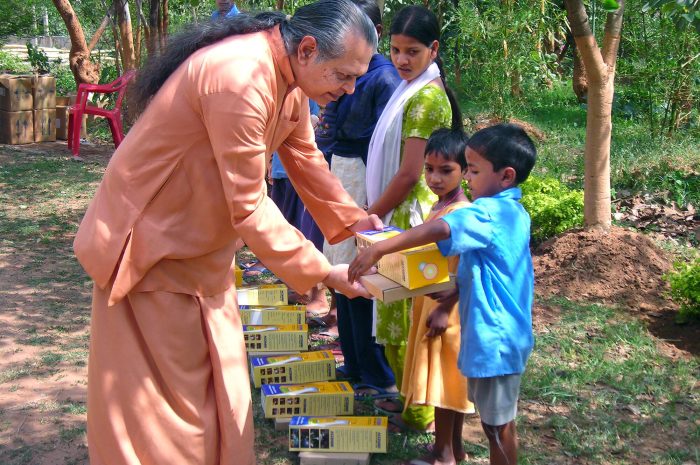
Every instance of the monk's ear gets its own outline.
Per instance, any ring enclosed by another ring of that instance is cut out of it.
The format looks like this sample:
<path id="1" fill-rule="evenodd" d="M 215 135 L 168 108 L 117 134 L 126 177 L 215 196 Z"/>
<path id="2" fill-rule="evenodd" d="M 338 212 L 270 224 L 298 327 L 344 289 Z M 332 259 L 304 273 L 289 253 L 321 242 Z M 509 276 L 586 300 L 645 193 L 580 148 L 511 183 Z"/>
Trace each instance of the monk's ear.
<path id="1" fill-rule="evenodd" d="M 311 62 L 315 61 L 318 55 L 318 49 L 317 42 L 315 38 L 311 36 L 304 36 L 300 42 L 297 51 L 297 59 L 300 64 L 305 65 Z"/>

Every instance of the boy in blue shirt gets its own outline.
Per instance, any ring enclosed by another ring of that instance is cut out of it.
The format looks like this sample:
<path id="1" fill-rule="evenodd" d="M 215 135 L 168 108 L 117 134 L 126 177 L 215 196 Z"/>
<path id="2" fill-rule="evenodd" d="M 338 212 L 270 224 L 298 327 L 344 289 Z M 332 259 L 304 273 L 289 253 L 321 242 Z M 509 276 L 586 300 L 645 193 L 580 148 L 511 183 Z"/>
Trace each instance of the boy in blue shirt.
<path id="1" fill-rule="evenodd" d="M 461 371 L 469 380 L 469 398 L 476 406 L 490 445 L 490 464 L 517 464 L 517 439 L 515 421 L 520 380 L 533 345 L 531 315 L 534 287 L 534 276 L 529 248 L 530 218 L 520 203 L 521 191 L 517 186 L 527 179 L 536 159 L 536 147 L 521 127 L 508 124 L 500 124 L 479 131 L 469 140 L 466 153 L 468 171 L 465 176 L 473 202 L 470 206 L 445 215 L 441 221 L 428 222 L 363 250 L 349 267 L 350 280 L 357 279 L 384 255 L 435 241 L 443 255 L 460 255 L 458 272 L 459 304 L 462 334 L 458 363 Z M 444 311 L 452 305 L 446 302 L 434 311 Z M 448 292 L 442 300 L 458 298 Z"/>

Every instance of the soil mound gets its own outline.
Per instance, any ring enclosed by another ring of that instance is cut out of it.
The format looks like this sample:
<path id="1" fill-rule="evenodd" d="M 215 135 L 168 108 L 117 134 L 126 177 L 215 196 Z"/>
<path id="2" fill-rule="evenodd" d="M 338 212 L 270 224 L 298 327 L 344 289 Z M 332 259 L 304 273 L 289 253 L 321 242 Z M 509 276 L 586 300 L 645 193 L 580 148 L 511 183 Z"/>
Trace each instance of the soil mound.
<path id="1" fill-rule="evenodd" d="M 540 295 L 561 295 L 573 300 L 599 301 L 624 305 L 633 309 L 648 312 L 667 310 L 673 305 L 666 295 L 668 285 L 661 276 L 671 269 L 671 261 L 650 239 L 641 234 L 620 228 L 613 228 L 608 232 L 589 230 L 573 230 L 543 243 L 535 250 L 533 258 L 537 290 Z"/>

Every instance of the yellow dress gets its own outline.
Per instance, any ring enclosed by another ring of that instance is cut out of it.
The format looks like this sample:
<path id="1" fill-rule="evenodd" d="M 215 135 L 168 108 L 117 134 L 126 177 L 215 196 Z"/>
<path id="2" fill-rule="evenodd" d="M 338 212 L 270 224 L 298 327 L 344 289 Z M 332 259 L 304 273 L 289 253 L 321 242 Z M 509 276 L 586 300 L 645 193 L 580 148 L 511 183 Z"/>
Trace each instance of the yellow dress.
<path id="1" fill-rule="evenodd" d="M 413 299 L 411 324 L 408 339 L 401 392 L 406 397 L 406 405 L 428 405 L 463 413 L 473 412 L 473 404 L 467 400 L 467 378 L 462 375 L 457 364 L 460 345 L 460 320 L 457 305 L 452 309 L 449 317 L 447 330 L 439 337 L 428 338 L 426 322 L 430 314 L 438 304 L 427 296 L 420 296 Z M 469 202 L 456 202 L 437 212 L 431 212 L 426 221 L 432 221 L 450 212 L 468 206 Z M 459 257 L 449 257 L 449 271 L 456 274 Z"/>

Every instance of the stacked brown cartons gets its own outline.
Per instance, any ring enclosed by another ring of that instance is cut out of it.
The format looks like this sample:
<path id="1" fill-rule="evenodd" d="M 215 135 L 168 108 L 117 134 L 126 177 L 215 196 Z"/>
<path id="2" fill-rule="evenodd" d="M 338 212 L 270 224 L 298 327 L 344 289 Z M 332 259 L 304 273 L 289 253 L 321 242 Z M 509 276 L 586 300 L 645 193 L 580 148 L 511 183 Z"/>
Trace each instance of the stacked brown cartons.
<path id="1" fill-rule="evenodd" d="M 48 75 L 35 75 L 32 79 L 33 103 L 34 142 L 56 141 L 56 128 L 55 124 L 56 118 L 56 88 L 55 77 Z"/>
<path id="2" fill-rule="evenodd" d="M 56 139 L 61 140 L 68 140 L 68 133 L 67 129 L 68 125 L 69 110 L 70 104 L 69 97 L 61 96 L 56 96 L 56 117 L 55 121 L 56 135 Z"/>
<path id="3" fill-rule="evenodd" d="M 27 144 L 34 142 L 33 127 L 33 100 L 31 76 L 21 76 L 5 74 L 0 74 L 0 143 L 11 144 Z"/>

